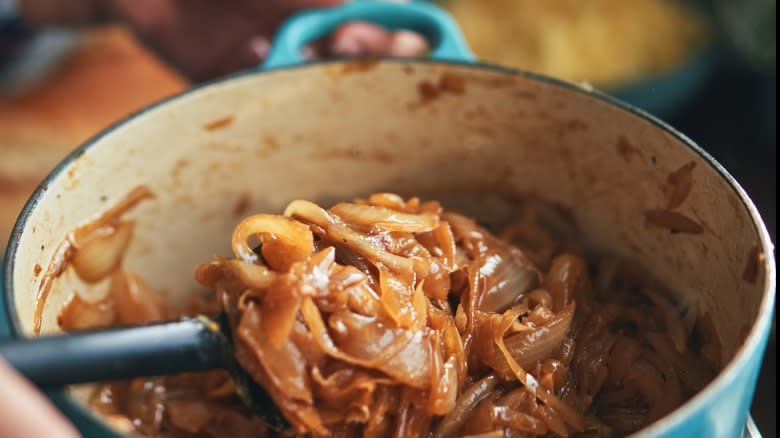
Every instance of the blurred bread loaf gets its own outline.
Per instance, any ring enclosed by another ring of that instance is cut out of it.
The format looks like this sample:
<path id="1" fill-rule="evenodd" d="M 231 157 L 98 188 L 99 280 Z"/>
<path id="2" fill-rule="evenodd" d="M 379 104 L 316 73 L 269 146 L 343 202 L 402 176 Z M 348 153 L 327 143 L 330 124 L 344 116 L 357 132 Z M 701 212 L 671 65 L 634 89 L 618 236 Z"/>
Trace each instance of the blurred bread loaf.
<path id="1" fill-rule="evenodd" d="M 127 30 L 117 27 L 109 27 L 88 32 L 75 49 L 37 84 L 23 92 L 0 96 L 0 250 L 4 245 L 21 207 L 34 189 L 59 161 L 77 146 L 112 123 L 150 103 L 185 89 L 188 82 L 144 48 Z"/>

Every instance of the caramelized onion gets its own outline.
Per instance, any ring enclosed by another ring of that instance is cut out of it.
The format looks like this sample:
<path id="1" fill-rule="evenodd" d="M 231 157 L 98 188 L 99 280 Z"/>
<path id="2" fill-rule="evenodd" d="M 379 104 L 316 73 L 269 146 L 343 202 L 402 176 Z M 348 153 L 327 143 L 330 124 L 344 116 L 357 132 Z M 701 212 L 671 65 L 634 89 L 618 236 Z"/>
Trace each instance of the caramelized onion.
<path id="1" fill-rule="evenodd" d="M 480 310 L 487 312 L 501 312 L 522 298 L 524 294 L 536 286 L 538 279 L 538 273 L 519 251 L 513 248 L 498 253 L 492 254 L 484 258 L 484 262 L 480 268 L 480 275 L 486 279 L 486 288 L 481 301 Z"/>
<path id="2" fill-rule="evenodd" d="M 132 190 L 103 212 L 98 214 L 96 218 L 83 224 L 71 231 L 63 242 L 57 246 L 51 261 L 39 285 L 35 305 L 33 321 L 33 329 L 36 334 L 40 332 L 43 309 L 52 287 L 54 280 L 62 274 L 69 266 L 73 258 L 78 256 L 79 249 L 85 242 L 89 241 L 96 231 L 106 228 L 116 230 L 121 216 L 133 208 L 143 200 L 154 197 L 148 186 L 141 185 Z M 110 251 L 122 245 L 121 235 L 118 240 L 114 240 L 113 244 L 109 243 L 107 248 L 95 248 L 94 251 L 106 250 L 106 255 L 113 255 L 114 259 L 102 260 L 96 260 L 97 255 L 88 257 L 82 261 L 86 274 L 93 274 L 81 280 L 88 281 L 96 277 L 104 278 L 111 274 L 100 271 L 102 266 L 111 265 L 113 269 L 118 268 L 117 260 L 121 261 L 121 259 L 127 246 L 126 242 L 120 254 Z M 132 226 L 128 231 L 132 234 Z M 125 228 L 124 233 L 128 232 Z"/>
<path id="3" fill-rule="evenodd" d="M 245 219 L 235 228 L 232 238 L 232 248 L 236 257 L 247 263 L 256 263 L 260 259 L 249 246 L 248 239 L 253 236 L 268 237 L 262 241 L 263 245 L 263 255 L 271 267 L 276 270 L 285 271 L 295 262 L 302 261 L 309 257 L 312 252 L 313 239 L 312 234 L 308 227 L 297 221 L 281 216 L 258 214 Z"/>
<path id="4" fill-rule="evenodd" d="M 585 266 L 586 251 L 572 239 L 576 233 L 560 212 L 537 201 L 519 206 L 520 220 L 505 227 L 503 241 L 468 217 L 442 210 L 440 203 L 382 193 L 326 210 L 309 201 L 293 201 L 282 216 L 259 214 L 248 217 L 236 227 L 231 242 L 235 258 L 218 258 L 195 269 L 195 279 L 215 294 L 174 311 L 139 276 L 120 267 L 134 227 L 119 216 L 149 193 L 140 189 L 92 222 L 75 230 L 59 248 L 38 292 L 44 299 L 55 279 L 71 265 L 84 283 L 111 277 L 109 295 L 97 302 L 86 302 L 75 293 L 59 315 L 58 324 L 68 330 L 137 323 L 185 314 L 214 313 L 227 307 L 238 362 L 267 392 L 293 427 L 288 433 L 315 437 L 458 436 L 501 437 L 629 433 L 669 412 L 713 377 L 706 362 L 716 360 L 722 352 L 711 319 L 697 321 L 698 309 L 690 308 L 683 318 L 658 284 L 631 263 L 606 262 Z M 270 436 L 271 432 L 239 402 L 235 386 L 223 371 L 136 380 L 102 385 L 90 403 L 125 431 L 153 436 Z M 36 324 L 39 329 L 42 300 L 36 303 Z M 596 291 L 591 290 L 590 274 L 595 274 Z"/>
<path id="5" fill-rule="evenodd" d="M 165 318 L 165 313 L 162 301 L 144 282 L 141 278 L 136 275 L 119 271 L 114 273 L 111 279 L 111 297 L 115 300 L 115 304 L 117 311 L 117 321 L 122 324 L 137 324 L 141 323 L 161 320 Z"/>
<path id="6" fill-rule="evenodd" d="M 116 309 L 114 301 L 111 297 L 95 302 L 88 302 L 82 299 L 78 293 L 74 292 L 63 308 L 58 312 L 57 323 L 63 330 L 70 331 L 75 331 L 107 327 L 114 324 L 116 313 Z"/>
<path id="7" fill-rule="evenodd" d="M 513 358 L 515 358 L 520 366 L 527 370 L 531 369 L 539 363 L 552 356 L 553 354 L 560 346 L 564 337 L 568 331 L 574 314 L 574 306 L 571 304 L 560 312 L 554 315 L 552 319 L 544 325 L 535 330 L 510 336 L 505 339 L 505 343 Z"/>
<path id="8" fill-rule="evenodd" d="M 712 377 L 712 373 L 708 369 L 707 365 L 699 358 L 689 352 L 683 353 L 678 352 L 666 335 L 662 333 L 652 332 L 648 332 L 643 335 L 658 354 L 669 364 L 673 367 L 682 384 L 692 392 L 698 391 L 702 389 Z"/>
<path id="9" fill-rule="evenodd" d="M 374 232 L 381 231 L 397 231 L 415 233 L 420 233 L 432 231 L 438 227 L 439 219 L 437 215 L 429 214 L 407 214 L 388 208 L 347 203 L 338 203 L 330 209 L 331 213 L 337 215 L 343 221 Z"/>
<path id="10" fill-rule="evenodd" d="M 519 382 L 540 400 L 548 406 L 556 411 L 567 424 L 578 431 L 584 430 L 584 418 L 570 406 L 563 402 L 545 388 L 540 386 L 537 380 L 523 369 L 512 356 L 504 342 L 504 335 L 511 324 L 519 315 L 510 310 L 503 315 L 500 325 L 494 334 L 494 341 L 503 355 L 505 360 Z"/>
<path id="11" fill-rule="evenodd" d="M 488 432 L 483 433 L 475 434 L 464 435 L 463 438 L 501 438 L 505 437 L 505 432 L 502 430 L 498 430 L 494 431 Z"/>
<path id="12" fill-rule="evenodd" d="M 496 425 L 509 428 L 514 431 L 527 432 L 537 435 L 543 435 L 547 434 L 547 425 L 541 420 L 533 416 L 526 413 L 511 409 L 505 406 L 497 406 L 493 408 L 492 416 Z"/>
<path id="13" fill-rule="evenodd" d="M 135 222 L 123 222 L 115 226 L 106 226 L 96 229 L 85 242 L 81 242 L 76 246 L 77 251 L 71 262 L 74 269 L 81 279 L 89 283 L 95 283 L 109 276 L 119 266 L 132 239 Z"/>
<path id="14" fill-rule="evenodd" d="M 237 260 L 223 260 L 220 264 L 226 271 L 231 273 L 237 280 L 247 287 L 258 290 L 263 290 L 271 286 L 274 277 L 270 270 L 264 266 L 253 264 L 244 263 Z M 210 266 L 208 265 L 200 265 L 203 266 Z"/>
<path id="15" fill-rule="evenodd" d="M 459 430 L 463 427 L 476 406 L 490 394 L 499 382 L 499 379 L 493 374 L 489 374 L 465 390 L 458 399 L 455 406 L 442 420 L 434 433 L 434 438 L 448 438 L 456 436 Z"/>
<path id="16" fill-rule="evenodd" d="M 166 403 L 166 412 L 172 424 L 176 427 L 184 431 L 194 434 L 201 432 L 211 419 L 213 407 L 203 401 L 187 400 L 171 400 Z"/>
<path id="17" fill-rule="evenodd" d="M 645 288 L 642 293 L 650 298 L 663 314 L 663 318 L 667 332 L 676 350 L 681 353 L 685 351 L 687 342 L 687 331 L 684 325 L 679 312 L 670 301 L 659 293 L 649 288 Z"/>
<path id="18" fill-rule="evenodd" d="M 276 348 L 281 348 L 287 339 L 297 318 L 298 312 L 303 300 L 307 297 L 327 294 L 329 287 L 329 272 L 334 262 L 335 252 L 332 247 L 319 252 L 305 262 L 295 263 L 288 272 L 275 278 L 266 292 L 260 312 L 262 316 L 261 325 L 265 333 Z M 305 288 L 300 286 L 306 284 Z"/>
<path id="19" fill-rule="evenodd" d="M 553 298 L 553 311 L 559 311 L 564 308 L 575 299 L 584 295 L 589 291 L 589 286 L 586 266 L 584 261 L 581 257 L 570 254 L 563 254 L 553 258 L 550 269 L 545 279 L 545 287 L 551 294 Z"/>

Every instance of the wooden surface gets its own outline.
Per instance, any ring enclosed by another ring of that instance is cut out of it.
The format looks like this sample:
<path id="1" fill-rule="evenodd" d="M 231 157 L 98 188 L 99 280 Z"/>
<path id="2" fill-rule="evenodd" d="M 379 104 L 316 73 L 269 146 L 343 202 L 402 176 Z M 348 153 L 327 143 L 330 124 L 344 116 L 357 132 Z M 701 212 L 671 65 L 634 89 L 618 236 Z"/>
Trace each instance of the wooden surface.
<path id="1" fill-rule="evenodd" d="M 0 245 L 1 249 L 22 206 L 36 186 L 63 157 L 77 146 L 112 123 L 152 102 L 185 89 L 188 82 L 140 45 L 129 32 L 120 28 L 107 28 L 89 32 L 76 48 L 38 84 L 22 93 L 0 98 Z"/>

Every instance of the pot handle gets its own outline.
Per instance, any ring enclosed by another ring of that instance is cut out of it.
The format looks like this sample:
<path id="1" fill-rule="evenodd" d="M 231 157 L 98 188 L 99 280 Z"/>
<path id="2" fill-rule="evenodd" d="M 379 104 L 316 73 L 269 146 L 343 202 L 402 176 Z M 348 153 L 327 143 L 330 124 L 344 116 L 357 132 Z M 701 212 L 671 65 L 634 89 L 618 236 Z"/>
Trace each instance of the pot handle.
<path id="1" fill-rule="evenodd" d="M 305 63 L 300 50 L 308 43 L 331 33 L 344 23 L 351 21 L 368 21 L 389 29 L 396 30 L 402 29 L 414 31 L 426 38 L 432 48 L 430 55 L 432 59 L 446 61 L 474 62 L 475 58 L 468 46 L 455 20 L 441 8 L 425 2 L 413 2 L 404 4 L 380 1 L 364 1 L 354 0 L 335 7 L 308 10 L 294 15 L 285 22 L 276 34 L 269 55 L 259 69 L 267 70 L 298 65 Z"/>

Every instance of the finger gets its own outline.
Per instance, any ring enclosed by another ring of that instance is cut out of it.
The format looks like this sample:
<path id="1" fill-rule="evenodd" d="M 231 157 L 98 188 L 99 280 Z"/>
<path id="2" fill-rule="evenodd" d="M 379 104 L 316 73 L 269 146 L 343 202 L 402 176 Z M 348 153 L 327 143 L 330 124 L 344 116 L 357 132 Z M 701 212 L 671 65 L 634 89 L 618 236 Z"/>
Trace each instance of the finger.
<path id="1" fill-rule="evenodd" d="M 425 53 L 428 47 L 426 40 L 421 36 L 413 32 L 403 30 L 395 32 L 391 35 L 391 39 L 389 47 L 387 49 L 386 54 L 390 56 L 403 57 L 414 57 L 419 56 Z"/>
<path id="2" fill-rule="evenodd" d="M 249 44 L 250 50 L 254 56 L 257 60 L 261 60 L 265 59 L 270 51 L 271 45 L 269 39 L 261 36 L 258 36 L 251 39 Z"/>
<path id="3" fill-rule="evenodd" d="M 333 55 L 346 57 L 361 56 L 377 56 L 385 54 L 392 44 L 392 39 L 390 34 L 379 26 L 366 22 L 353 22 L 345 25 L 336 30 L 331 38 L 330 47 L 330 51 Z"/>
<path id="4" fill-rule="evenodd" d="M 63 415 L 52 406 L 42 393 L 0 358 L 0 413 L 0 437 L 9 438 L 43 437 L 60 438 L 75 438 L 80 436 L 74 426 L 67 421 Z"/>

